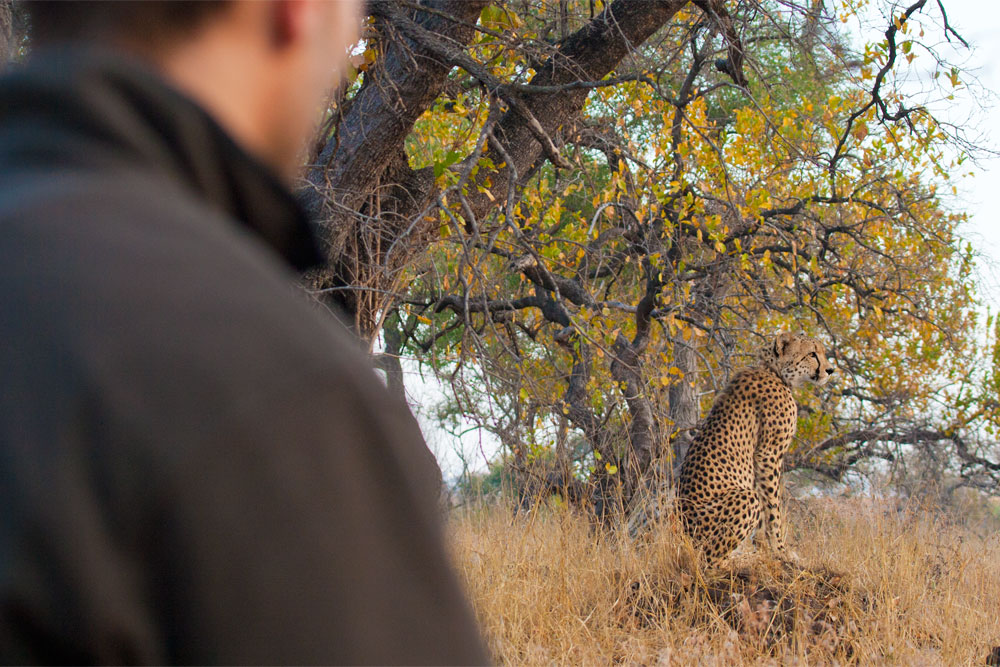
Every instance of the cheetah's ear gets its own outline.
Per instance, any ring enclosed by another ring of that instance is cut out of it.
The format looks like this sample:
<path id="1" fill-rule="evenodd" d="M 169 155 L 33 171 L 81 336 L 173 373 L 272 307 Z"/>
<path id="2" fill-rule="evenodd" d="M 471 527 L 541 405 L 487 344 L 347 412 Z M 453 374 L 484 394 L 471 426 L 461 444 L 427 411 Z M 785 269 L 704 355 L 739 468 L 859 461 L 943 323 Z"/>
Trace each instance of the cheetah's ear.
<path id="1" fill-rule="evenodd" d="M 774 346 L 774 356 L 777 358 L 783 354 L 787 346 L 792 340 L 794 336 L 788 332 L 782 332 L 775 337 Z"/>

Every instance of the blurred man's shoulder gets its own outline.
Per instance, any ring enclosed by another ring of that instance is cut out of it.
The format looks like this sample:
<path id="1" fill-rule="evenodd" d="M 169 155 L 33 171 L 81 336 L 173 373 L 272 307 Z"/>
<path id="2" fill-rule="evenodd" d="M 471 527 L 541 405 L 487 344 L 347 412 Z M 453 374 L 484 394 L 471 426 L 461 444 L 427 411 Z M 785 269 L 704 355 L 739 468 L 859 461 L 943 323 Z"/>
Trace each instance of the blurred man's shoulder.
<path id="1" fill-rule="evenodd" d="M 346 386 L 368 386 L 377 382 L 353 338 L 333 316 L 305 294 L 286 262 L 254 233 L 182 187 L 151 172 L 86 172 L 69 174 L 53 171 L 47 179 L 13 180 L 0 203 L 0 222 L 6 232 L 0 240 L 0 284 L 11 312 L 21 317 L 8 319 L 10 340 L 20 341 L 20 353 L 44 356 L 61 349 L 66 365 L 77 365 L 104 396 L 117 396 L 125 385 L 134 402 L 149 399 L 166 419 L 211 420 L 279 387 L 291 388 L 329 372 L 338 376 Z"/>

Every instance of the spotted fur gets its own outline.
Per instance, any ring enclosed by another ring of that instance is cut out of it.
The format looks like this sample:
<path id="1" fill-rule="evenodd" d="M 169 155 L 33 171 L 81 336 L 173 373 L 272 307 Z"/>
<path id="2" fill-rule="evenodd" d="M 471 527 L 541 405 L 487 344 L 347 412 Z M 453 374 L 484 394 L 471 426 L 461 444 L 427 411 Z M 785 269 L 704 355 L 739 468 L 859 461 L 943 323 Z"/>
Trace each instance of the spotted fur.
<path id="1" fill-rule="evenodd" d="M 757 528 L 756 541 L 780 552 L 785 550 L 785 532 L 779 500 L 783 459 L 796 431 L 797 407 L 791 390 L 807 382 L 824 385 L 835 371 L 821 342 L 801 335 L 783 333 L 776 336 L 761 351 L 758 365 L 738 373 L 717 399 L 689 449 L 681 469 L 677 500 L 684 528 L 711 563 L 728 555 Z"/>

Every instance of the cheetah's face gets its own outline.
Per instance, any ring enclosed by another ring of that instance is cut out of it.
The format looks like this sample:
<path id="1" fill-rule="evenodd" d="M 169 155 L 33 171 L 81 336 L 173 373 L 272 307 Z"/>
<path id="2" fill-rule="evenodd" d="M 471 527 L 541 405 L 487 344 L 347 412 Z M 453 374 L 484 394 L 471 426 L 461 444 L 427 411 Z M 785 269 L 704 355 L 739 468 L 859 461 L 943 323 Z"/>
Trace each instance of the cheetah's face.
<path id="1" fill-rule="evenodd" d="M 762 349 L 761 354 L 763 362 L 776 372 L 792 387 L 797 387 L 808 381 L 822 386 L 832 377 L 836 370 L 827 357 L 825 347 L 817 340 L 801 335 L 786 332 L 777 335 L 771 342 Z"/>

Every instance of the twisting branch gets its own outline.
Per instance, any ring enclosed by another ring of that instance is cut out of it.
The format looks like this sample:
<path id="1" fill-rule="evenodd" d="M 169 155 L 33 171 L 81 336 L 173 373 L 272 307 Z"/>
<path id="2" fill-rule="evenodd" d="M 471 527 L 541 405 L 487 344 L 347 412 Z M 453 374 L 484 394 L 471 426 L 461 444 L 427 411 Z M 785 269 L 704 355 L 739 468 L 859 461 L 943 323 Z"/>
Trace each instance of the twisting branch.
<path id="1" fill-rule="evenodd" d="M 832 178 L 835 173 L 839 162 L 845 155 L 846 142 L 850 136 L 854 123 L 872 107 L 877 107 L 880 117 L 884 121 L 895 122 L 905 119 L 912 131 L 913 125 L 909 117 L 913 112 L 922 110 L 922 107 L 908 108 L 902 103 L 895 112 L 890 112 L 886 103 L 881 94 L 881 89 L 886 77 L 894 68 L 897 55 L 896 35 L 900 27 L 916 12 L 923 8 L 928 0 L 919 0 L 911 5 L 897 18 L 893 16 L 885 33 L 888 50 L 886 61 L 876 74 L 870 93 L 870 101 L 850 115 L 845 124 L 845 128 L 831 157 L 828 168 Z M 938 3 L 945 21 L 945 32 L 950 30 L 944 10 L 939 1 Z M 968 44 L 961 37 L 954 33 L 967 48 Z"/>
<path id="2" fill-rule="evenodd" d="M 946 39 L 950 41 L 949 34 L 954 36 L 959 41 L 967 48 L 970 48 L 969 43 L 953 29 L 948 20 L 947 14 L 941 0 L 937 0 L 937 4 L 942 15 L 943 25 Z"/>

